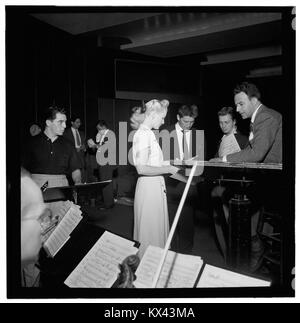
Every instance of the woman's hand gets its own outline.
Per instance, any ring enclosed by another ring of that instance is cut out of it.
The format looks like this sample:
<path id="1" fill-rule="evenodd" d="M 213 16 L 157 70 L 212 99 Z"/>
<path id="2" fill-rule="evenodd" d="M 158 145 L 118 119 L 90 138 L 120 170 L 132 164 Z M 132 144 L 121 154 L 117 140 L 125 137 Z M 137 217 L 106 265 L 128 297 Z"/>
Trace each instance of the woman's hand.
<path id="1" fill-rule="evenodd" d="M 169 173 L 173 175 L 177 173 L 180 169 L 180 168 L 170 165 L 169 168 Z"/>

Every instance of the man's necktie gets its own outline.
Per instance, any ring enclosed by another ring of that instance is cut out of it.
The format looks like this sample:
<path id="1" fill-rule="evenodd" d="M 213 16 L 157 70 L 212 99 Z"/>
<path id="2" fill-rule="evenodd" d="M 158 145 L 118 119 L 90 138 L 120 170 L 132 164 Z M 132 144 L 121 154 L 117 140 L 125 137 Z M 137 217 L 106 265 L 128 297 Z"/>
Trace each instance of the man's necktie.
<path id="1" fill-rule="evenodd" d="M 76 147 L 80 147 L 81 145 L 81 141 L 80 136 L 78 130 L 75 130 L 75 135 L 76 141 L 75 145 L 76 143 Z"/>
<path id="2" fill-rule="evenodd" d="M 186 136 L 186 131 L 182 130 L 182 135 L 183 133 L 182 140 L 182 144 L 183 154 L 183 158 L 184 160 L 189 159 L 189 152 Z"/>
<path id="3" fill-rule="evenodd" d="M 250 132 L 254 133 L 253 132 L 253 122 L 250 122 Z"/>
<path id="4" fill-rule="evenodd" d="M 250 127 L 249 140 L 252 140 L 254 136 L 253 127 L 253 122 L 250 122 Z"/>

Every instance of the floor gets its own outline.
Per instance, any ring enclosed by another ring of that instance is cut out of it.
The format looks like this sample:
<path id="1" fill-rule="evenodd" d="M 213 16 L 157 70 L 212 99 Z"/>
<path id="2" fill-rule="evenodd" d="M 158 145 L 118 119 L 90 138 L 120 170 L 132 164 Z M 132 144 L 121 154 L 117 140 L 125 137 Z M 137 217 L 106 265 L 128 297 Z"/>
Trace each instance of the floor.
<path id="1" fill-rule="evenodd" d="M 102 210 L 98 207 L 89 207 L 86 209 L 90 222 L 94 224 L 126 238 L 132 239 L 133 235 L 133 206 L 123 205 L 116 203 L 113 209 Z M 217 246 L 214 234 L 213 224 L 209 216 L 205 213 L 197 210 L 194 220 L 194 242 L 191 254 L 201 256 L 206 263 L 212 264 L 218 266 L 225 266 L 224 260 Z"/>

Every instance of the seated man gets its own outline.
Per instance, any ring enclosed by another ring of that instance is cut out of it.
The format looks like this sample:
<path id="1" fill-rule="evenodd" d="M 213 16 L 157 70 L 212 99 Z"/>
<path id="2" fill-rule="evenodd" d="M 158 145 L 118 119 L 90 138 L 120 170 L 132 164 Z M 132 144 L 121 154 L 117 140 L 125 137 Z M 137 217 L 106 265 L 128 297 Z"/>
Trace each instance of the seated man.
<path id="1" fill-rule="evenodd" d="M 223 135 L 219 144 L 217 152 L 215 157 L 223 157 L 227 153 L 231 153 L 235 152 L 240 151 L 245 148 L 248 144 L 248 138 L 237 130 L 236 119 L 235 113 L 232 107 L 224 107 L 218 112 L 219 124 L 221 131 L 222 129 Z M 232 195 L 229 190 L 223 186 L 219 185 L 214 187 L 211 194 L 213 201 L 213 216 L 217 238 L 222 252 L 225 258 L 226 252 L 226 244 L 228 233 L 227 225 L 228 221 L 229 212 L 228 207 L 228 202 Z"/>

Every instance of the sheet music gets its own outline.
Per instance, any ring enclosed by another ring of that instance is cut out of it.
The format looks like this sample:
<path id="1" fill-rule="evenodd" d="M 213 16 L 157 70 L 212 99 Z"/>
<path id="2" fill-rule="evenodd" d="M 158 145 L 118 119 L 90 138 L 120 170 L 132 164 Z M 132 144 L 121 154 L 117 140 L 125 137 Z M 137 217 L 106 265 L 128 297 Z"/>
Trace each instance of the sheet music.
<path id="1" fill-rule="evenodd" d="M 81 220 L 82 219 L 81 212 L 78 206 L 72 204 L 72 205 L 59 223 L 54 230 L 50 236 L 44 244 L 44 247 L 53 258 L 57 252 L 58 252 L 67 241 L 70 237 L 71 233 Z"/>
<path id="2" fill-rule="evenodd" d="M 99 239 L 87 254 L 64 282 L 67 286 L 77 288 L 110 288 L 116 280 L 120 271 L 119 266 L 126 257 L 137 253 L 138 249 L 134 246 L 134 242 L 118 236 L 109 232 L 105 231 L 103 235 Z"/>
<path id="3" fill-rule="evenodd" d="M 269 287 L 271 282 L 267 281 L 258 279 L 248 276 L 229 271 L 224 269 L 209 265 L 206 265 L 201 276 L 196 288 L 206 287 L 204 288 L 225 287 Z"/>
<path id="4" fill-rule="evenodd" d="M 201 257 L 181 254 L 170 251 L 169 250 L 157 285 L 158 288 L 193 288 L 203 263 Z M 136 272 L 137 279 L 134 282 L 135 287 L 140 288 L 151 288 L 154 277 L 159 264 L 160 259 L 163 253 L 163 249 L 158 247 L 149 246 L 146 251 Z"/>
<path id="5" fill-rule="evenodd" d="M 219 157 L 223 157 L 223 156 L 237 152 L 238 152 L 241 150 L 239 145 L 233 133 L 226 135 L 223 137 L 220 145 L 218 155 L 219 153 Z"/>
<path id="6" fill-rule="evenodd" d="M 172 178 L 182 182 L 187 183 L 188 179 L 188 177 L 187 177 L 182 174 L 178 172 L 174 174 L 169 177 Z"/>

